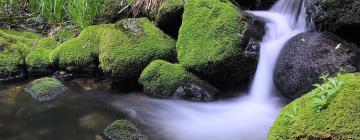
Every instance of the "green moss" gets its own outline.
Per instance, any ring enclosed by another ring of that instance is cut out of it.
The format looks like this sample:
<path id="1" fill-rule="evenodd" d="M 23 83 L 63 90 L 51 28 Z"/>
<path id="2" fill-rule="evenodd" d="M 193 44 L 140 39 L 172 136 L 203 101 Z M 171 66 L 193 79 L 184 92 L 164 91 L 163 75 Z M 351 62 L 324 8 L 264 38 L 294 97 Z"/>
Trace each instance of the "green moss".
<path id="1" fill-rule="evenodd" d="M 28 72 L 32 75 L 39 75 L 48 74 L 51 72 L 52 64 L 50 60 L 50 53 L 55 49 L 58 44 L 58 42 L 53 38 L 48 37 L 42 39 L 37 42 L 35 47 L 31 49 L 31 51 L 27 56 L 25 60 L 28 68 Z"/>
<path id="2" fill-rule="evenodd" d="M 42 79 L 38 79 L 30 83 L 25 89 L 25 91 L 31 94 L 33 98 L 38 100 L 41 101 L 47 101 L 52 100 L 60 94 L 64 92 L 67 88 L 58 80 L 54 78 L 40 78 Z"/>
<path id="3" fill-rule="evenodd" d="M 283 139 L 334 139 L 360 139 L 360 118 L 359 120 L 360 112 L 360 73 L 355 73 L 353 74 L 345 74 L 337 77 L 335 81 L 343 82 L 341 89 L 337 91 L 335 95 L 329 99 L 327 106 L 320 111 L 318 110 L 317 101 L 318 94 L 322 94 L 322 89 L 318 88 L 298 99 L 291 103 L 283 109 L 279 116 L 272 127 L 269 134 L 268 139 L 272 140 Z M 333 83 L 325 83 L 329 85 Z"/>
<path id="4" fill-rule="evenodd" d="M 136 127 L 134 124 L 126 120 L 118 120 L 114 122 L 104 130 L 104 134 L 108 139 L 113 140 L 144 140 L 145 138 L 142 134 Z"/>
<path id="5" fill-rule="evenodd" d="M 30 51 L 30 47 L 32 47 L 40 37 L 38 35 L 28 32 L 22 32 L 16 31 L 9 29 L 0 29 L 0 79 L 5 79 L 20 75 L 24 72 L 25 68 L 25 59 L 28 54 Z"/>
<path id="6" fill-rule="evenodd" d="M 12 29 L 0 29 L 0 36 L 9 40 L 12 42 L 20 42 L 25 44 L 29 46 L 30 46 L 34 45 L 34 41 L 35 43 L 39 38 L 40 40 L 40 35 L 35 34 L 31 32 L 21 31 L 16 31 Z"/>
<path id="7" fill-rule="evenodd" d="M 33 92 L 34 92 L 38 95 L 43 95 L 47 94 L 47 93 L 55 88 L 57 88 L 63 86 L 61 82 L 58 80 L 54 78 L 44 78 L 36 80 L 35 81 L 30 84 L 32 84 L 32 88 Z"/>
<path id="8" fill-rule="evenodd" d="M 96 72 L 99 64 L 104 73 L 110 75 L 114 80 L 121 81 L 131 80 L 136 81 L 144 67 L 154 59 L 174 59 L 175 55 L 175 41 L 155 27 L 150 21 L 144 18 L 140 19 L 124 19 L 115 24 L 106 24 L 88 27 L 82 31 L 78 37 L 68 40 L 57 47 L 50 55 L 51 62 L 55 64 L 60 68 L 72 73 L 81 74 L 86 74 Z"/>
<path id="9" fill-rule="evenodd" d="M 108 24 L 109 25 L 104 24 L 104 25 L 91 26 L 86 28 L 82 31 L 78 37 L 70 39 L 66 41 L 60 45 L 51 53 L 50 58 L 52 63 L 56 64 L 59 68 L 75 73 L 82 73 L 84 72 L 89 73 L 93 73 L 97 68 L 99 49 L 101 39 L 108 37 L 103 33 L 110 31 L 115 30 L 114 25 Z"/>
<path id="10" fill-rule="evenodd" d="M 245 17 L 227 0 L 186 0 L 185 9 L 183 16 L 183 22 L 180 29 L 177 45 L 178 55 L 179 62 L 186 67 L 186 69 L 197 74 L 201 77 L 206 79 L 220 87 L 224 85 L 229 85 L 234 82 L 243 80 L 253 73 L 256 67 L 256 58 L 244 55 L 240 45 L 243 39 L 239 34 L 245 29 L 246 21 Z"/>
<path id="11" fill-rule="evenodd" d="M 104 73 L 108 74 L 114 79 L 121 82 L 128 82 L 132 81 L 136 82 L 142 71 L 152 60 L 159 59 L 172 60 L 175 56 L 175 41 L 161 31 L 152 24 L 148 19 L 144 18 L 138 19 L 125 19 L 118 22 L 116 26 L 119 30 L 112 31 L 107 33 L 107 38 L 102 41 L 100 51 L 100 66 Z"/>
<path id="12" fill-rule="evenodd" d="M 195 85 L 199 86 L 203 88 L 208 92 L 213 93 L 213 94 L 217 92 L 217 89 L 213 87 L 209 84 L 201 80 L 194 75 L 186 71 L 184 67 L 179 64 L 172 64 L 168 62 L 161 60 L 156 60 L 149 64 L 144 70 L 141 75 L 139 79 L 139 84 L 143 85 L 145 93 L 152 96 L 163 98 L 173 97 L 173 95 L 178 88 L 184 86 Z"/>

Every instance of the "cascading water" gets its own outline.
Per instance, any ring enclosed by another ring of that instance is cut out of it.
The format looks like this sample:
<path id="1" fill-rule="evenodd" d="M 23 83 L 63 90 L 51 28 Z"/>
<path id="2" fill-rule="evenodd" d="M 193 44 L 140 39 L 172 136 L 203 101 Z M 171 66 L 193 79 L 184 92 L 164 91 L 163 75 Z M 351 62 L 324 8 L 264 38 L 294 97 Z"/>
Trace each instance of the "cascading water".
<path id="1" fill-rule="evenodd" d="M 276 93 L 273 82 L 273 72 L 277 58 L 286 41 L 297 34 L 306 31 L 305 11 L 304 10 L 305 0 L 280 0 L 268 11 L 250 11 L 248 12 L 262 18 L 267 22 L 266 26 L 267 32 L 261 44 L 260 59 L 254 80 L 251 89 L 250 94 L 233 100 L 220 101 L 209 103 L 197 103 L 185 101 L 164 100 L 152 99 L 144 97 L 132 96 L 124 98 L 120 98 L 113 102 L 112 105 L 129 114 L 133 118 L 145 126 L 152 129 L 146 129 L 147 134 L 152 134 L 151 138 L 158 140 L 231 140 L 247 139 L 256 140 L 266 139 L 266 136 L 273 122 L 276 118 L 282 106 L 277 97 L 271 94 Z"/>

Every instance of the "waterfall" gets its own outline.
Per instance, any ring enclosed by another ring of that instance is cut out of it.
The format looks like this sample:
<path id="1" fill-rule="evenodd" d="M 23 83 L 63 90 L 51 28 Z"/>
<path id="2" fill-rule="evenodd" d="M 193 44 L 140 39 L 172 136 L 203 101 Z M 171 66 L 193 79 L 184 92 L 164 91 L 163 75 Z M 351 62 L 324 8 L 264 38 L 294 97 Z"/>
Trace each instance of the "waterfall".
<path id="1" fill-rule="evenodd" d="M 268 11 L 248 11 L 251 13 L 266 20 L 266 34 L 263 40 L 260 45 L 261 45 L 259 62 L 255 77 L 251 88 L 250 95 L 256 100 L 267 100 L 272 93 L 276 92 L 274 87 L 273 78 L 273 74 L 275 65 L 279 54 L 286 41 L 297 34 L 303 32 L 307 30 L 308 23 L 306 22 L 305 5 L 306 0 L 280 0 Z"/>
<path id="2" fill-rule="evenodd" d="M 261 18 L 266 21 L 266 33 L 260 45 L 260 58 L 258 66 L 249 94 L 232 100 L 220 101 L 208 103 L 200 103 L 176 100 L 162 100 L 136 96 L 132 96 L 118 99 L 111 104 L 122 111 L 127 113 L 133 118 L 145 126 L 145 130 L 153 139 L 160 140 L 255 140 L 261 140 L 266 139 L 267 134 L 283 105 L 279 102 L 279 98 L 272 94 L 277 93 L 273 83 L 273 73 L 276 61 L 279 54 L 286 41 L 297 34 L 307 30 L 307 24 L 305 18 L 305 0 L 280 0 L 268 11 L 248 11 L 248 12 Z"/>

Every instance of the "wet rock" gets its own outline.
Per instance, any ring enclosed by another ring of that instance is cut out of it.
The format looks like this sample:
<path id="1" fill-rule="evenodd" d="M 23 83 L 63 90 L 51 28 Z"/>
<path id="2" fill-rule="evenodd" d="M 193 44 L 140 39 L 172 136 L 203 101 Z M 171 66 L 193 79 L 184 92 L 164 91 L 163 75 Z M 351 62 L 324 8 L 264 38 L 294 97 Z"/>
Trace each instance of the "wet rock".
<path id="1" fill-rule="evenodd" d="M 139 83 L 143 86 L 145 93 L 150 96 L 161 98 L 166 98 L 185 99 L 195 101 L 209 101 L 213 100 L 216 94 L 221 93 L 216 88 L 204 81 L 203 81 L 194 75 L 186 71 L 184 67 L 179 64 L 172 64 L 168 62 L 161 60 L 156 60 L 147 66 L 142 73 L 139 79 Z"/>
<path id="2" fill-rule="evenodd" d="M 275 69 L 274 78 L 275 83 L 283 95 L 292 100 L 297 98 L 314 89 L 314 84 L 322 82 L 321 81 L 320 77 L 326 74 L 333 75 L 337 73 L 341 70 L 344 72 L 351 72 L 360 71 L 360 49 L 354 44 L 349 43 L 338 37 L 330 33 L 306 32 L 298 35 L 292 38 L 287 42 L 280 55 Z"/>
<path id="3" fill-rule="evenodd" d="M 118 22 L 117 25 L 119 27 L 130 33 L 132 33 L 138 35 L 144 35 L 145 33 L 144 29 L 140 26 L 138 22 L 139 22 L 139 19 L 133 18 L 128 18 L 130 19 L 122 20 L 122 22 Z"/>
<path id="4" fill-rule="evenodd" d="M 68 88 L 63 85 L 60 81 L 54 78 L 40 78 L 42 79 L 38 79 L 32 82 L 27 86 L 24 88 L 25 92 L 30 93 L 32 97 L 40 102 L 48 101 L 53 100 L 68 89 Z"/>
<path id="5" fill-rule="evenodd" d="M 215 0 L 199 0 L 195 1 L 187 1 L 185 4 L 185 10 L 183 16 L 183 22 L 179 32 L 179 35 L 177 43 L 178 59 L 180 63 L 189 71 L 195 74 L 219 88 L 223 89 L 235 87 L 244 80 L 250 77 L 255 72 L 257 64 L 257 55 L 251 55 L 245 54 L 245 50 L 252 38 L 255 41 L 260 41 L 265 33 L 264 22 L 249 14 L 238 10 L 233 4 L 227 1 Z"/>
<path id="6" fill-rule="evenodd" d="M 117 120 L 111 124 L 104 130 L 103 134 L 105 135 L 105 139 L 112 140 L 146 140 L 146 138 L 144 134 L 132 123 L 126 120 Z"/>
<path id="7" fill-rule="evenodd" d="M 131 7 L 132 1 L 130 0 L 105 0 L 102 7 L 100 12 L 101 22 L 110 23 L 115 22 L 121 19 L 128 18 L 132 17 Z"/>
<path id="8" fill-rule="evenodd" d="M 180 86 L 174 93 L 173 97 L 177 99 L 183 99 L 195 101 L 210 101 L 215 100 L 212 98 L 214 98 L 212 94 L 209 93 L 205 90 L 199 86 L 194 84 L 189 84 L 191 85 Z"/>
<path id="9" fill-rule="evenodd" d="M 360 41 L 358 37 L 360 30 L 360 0 L 340 0 L 342 1 L 334 0 L 313 0 L 308 4 L 307 9 L 309 17 L 313 22 L 317 30 L 324 31 L 328 31 L 332 32 L 348 41 L 356 43 L 358 45 L 360 45 Z"/>
<path id="10" fill-rule="evenodd" d="M 53 75 L 55 78 L 60 80 L 61 81 L 69 81 L 75 78 L 74 77 L 72 74 L 65 72 L 67 71 L 63 71 L 59 70 L 61 71 L 56 71 Z"/>

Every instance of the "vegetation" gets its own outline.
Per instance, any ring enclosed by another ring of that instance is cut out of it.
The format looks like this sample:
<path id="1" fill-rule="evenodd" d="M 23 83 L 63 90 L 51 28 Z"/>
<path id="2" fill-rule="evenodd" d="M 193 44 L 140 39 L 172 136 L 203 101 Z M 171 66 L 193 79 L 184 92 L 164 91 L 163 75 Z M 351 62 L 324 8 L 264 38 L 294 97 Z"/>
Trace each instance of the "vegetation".
<path id="1" fill-rule="evenodd" d="M 58 23 L 62 22 L 65 16 L 65 12 L 66 0 L 29 0 L 29 2 L 30 6 L 34 13 L 45 18 L 47 20 L 54 23 Z"/>
<path id="2" fill-rule="evenodd" d="M 327 75 L 321 77 L 321 79 L 326 83 L 322 85 L 318 84 L 314 85 L 319 89 L 320 89 L 318 93 L 314 95 L 314 103 L 315 107 L 317 110 L 317 112 L 319 112 L 327 108 L 331 100 L 335 95 L 342 87 L 343 85 L 343 81 L 339 81 L 334 78 L 327 77 L 329 76 Z"/>
<path id="3" fill-rule="evenodd" d="M 196 76 L 186 71 L 184 67 L 179 64 L 172 64 L 163 60 L 156 60 L 149 64 L 143 71 L 139 79 L 139 83 L 144 87 L 144 92 L 149 95 L 154 97 L 165 98 L 169 98 L 173 97 L 176 90 L 181 87 L 192 85 L 196 85 L 201 87 L 207 92 L 212 95 L 218 93 L 218 90 L 206 82 L 202 81 Z"/>
<path id="4" fill-rule="evenodd" d="M 360 73 L 354 73 L 352 74 L 348 74 L 340 75 L 335 78 L 326 78 L 326 83 L 319 85 L 318 84 L 316 89 L 291 103 L 283 109 L 279 116 L 272 127 L 268 137 L 269 140 L 284 139 L 355 139 L 359 139 L 360 123 L 358 116 L 360 116 L 360 101 L 359 103 L 360 95 Z M 293 108 L 297 108 L 295 114 Z M 292 117 L 288 118 L 290 113 Z"/>
<path id="5" fill-rule="evenodd" d="M 93 23 L 95 19 L 100 13 L 100 9 L 103 3 L 103 0 L 69 0 L 67 5 L 67 9 L 66 9 L 69 15 L 72 22 L 79 27 L 83 29 L 88 26 L 93 24 Z"/>
<path id="6" fill-rule="evenodd" d="M 132 9 L 133 13 L 135 16 L 140 14 L 141 12 L 146 13 L 156 13 L 163 0 L 135 0 L 134 2 L 133 0 Z M 142 10 L 144 11 L 141 11 Z"/>
<path id="7" fill-rule="evenodd" d="M 0 14 L 7 16 L 4 18 L 11 18 L 16 17 L 19 13 L 23 13 L 27 11 L 32 11 L 28 14 L 43 18 L 53 25 L 61 24 L 63 21 L 70 20 L 74 24 L 80 28 L 84 28 L 93 24 L 96 18 L 99 14 L 104 0 L 21 0 L 23 1 L 15 0 L 0 0 L 0 6 L 5 8 L 0 9 Z M 12 19 L 7 19 L 10 21 Z"/>

